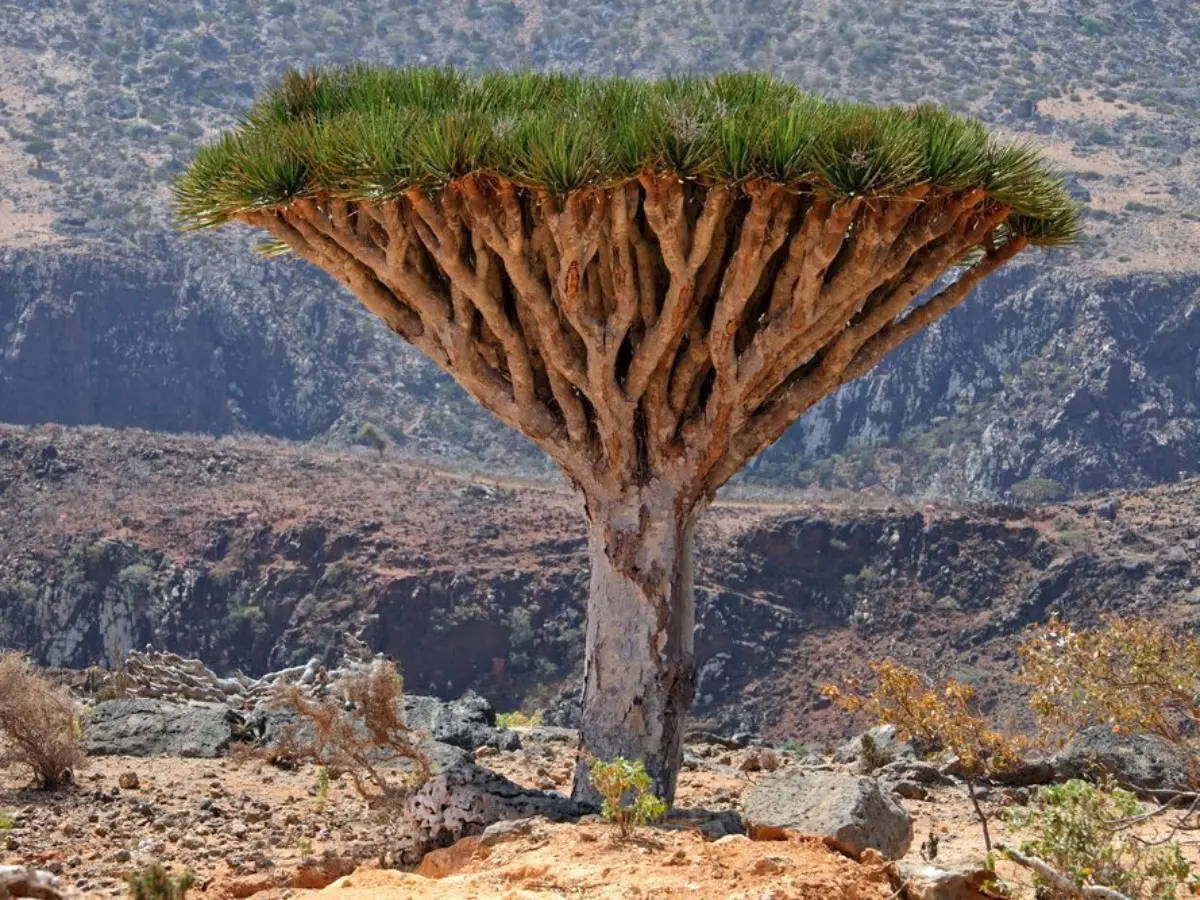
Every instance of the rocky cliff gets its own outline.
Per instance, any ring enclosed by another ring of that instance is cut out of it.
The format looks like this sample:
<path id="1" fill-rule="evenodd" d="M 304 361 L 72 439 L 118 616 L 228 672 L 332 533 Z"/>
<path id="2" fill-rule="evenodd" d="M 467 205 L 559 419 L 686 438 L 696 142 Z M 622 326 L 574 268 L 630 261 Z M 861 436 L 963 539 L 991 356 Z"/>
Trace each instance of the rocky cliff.
<path id="1" fill-rule="evenodd" d="M 89 424 L 217 435 L 248 431 L 295 439 L 326 437 L 349 439 L 362 422 L 376 419 L 397 443 L 412 444 L 408 451 L 482 463 L 503 452 L 535 460 L 525 441 L 474 410 L 472 402 L 428 362 L 388 332 L 321 273 L 288 260 L 258 260 L 244 236 L 185 243 L 161 236 L 133 250 L 105 250 L 93 245 L 71 251 L 0 249 L 0 422 Z"/>
<path id="2" fill-rule="evenodd" d="M 758 461 L 758 476 L 778 480 L 813 479 L 813 466 L 832 453 L 846 455 L 824 466 L 848 487 L 880 480 L 893 491 L 979 499 L 1001 496 L 1016 484 L 1032 479 L 1056 481 L 1066 493 L 1173 481 L 1196 472 L 1200 453 L 1200 276 L 1186 274 L 1080 278 L 1072 272 L 1026 266 L 996 276 L 963 306 L 883 364 L 878 372 L 850 385 L 805 416 L 780 443 Z"/>
<path id="3" fill-rule="evenodd" d="M 294 439 L 350 438 L 363 421 L 375 421 L 410 452 L 477 466 L 546 467 L 529 443 L 495 423 L 432 365 L 360 310 L 348 295 L 304 263 L 256 260 L 243 237 L 190 246 L 164 238 L 140 254 L 0 250 L 0 420 L 21 423 L 55 422 L 219 434 L 250 431 Z M 1031 479 L 1054 481 L 1064 493 L 1165 482 L 1196 471 L 1200 457 L 1199 276 L 1154 274 L 1084 279 L 1041 263 L 1003 273 L 959 309 L 864 378 L 817 407 L 750 469 L 747 480 L 774 484 L 821 483 L 858 487 L 880 482 L 896 494 L 984 499 L 1001 497 L 1015 485 Z"/>
<path id="4" fill-rule="evenodd" d="M 146 643 L 201 658 L 223 672 L 258 673 L 329 653 L 345 630 L 400 660 L 410 689 L 450 697 L 475 687 L 503 708 L 531 704 L 569 721 L 582 653 L 586 567 L 581 516 L 574 496 L 530 482 L 480 482 L 369 454 L 323 451 L 271 441 L 229 442 L 103 429 L 0 428 L 0 644 L 25 648 L 46 664 L 84 666 Z M 1034 508 L 845 503 L 717 504 L 701 525 L 698 550 L 697 717 L 712 726 L 813 740 L 840 735 L 847 723 L 818 696 L 820 683 L 858 672 L 869 658 L 885 654 L 980 685 L 986 701 L 1011 710 L 1018 699 L 1001 677 L 1014 666 L 1013 647 L 1020 630 L 1055 613 L 1086 622 L 1108 609 L 1194 624 L 1200 483 L 1192 482 L 1070 506 Z"/>

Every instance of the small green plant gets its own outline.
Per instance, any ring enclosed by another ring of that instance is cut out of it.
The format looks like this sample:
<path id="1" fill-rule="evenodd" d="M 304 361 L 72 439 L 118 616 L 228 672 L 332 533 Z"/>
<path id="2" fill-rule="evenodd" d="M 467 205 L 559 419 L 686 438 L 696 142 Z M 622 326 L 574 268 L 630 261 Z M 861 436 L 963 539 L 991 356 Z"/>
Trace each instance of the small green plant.
<path id="1" fill-rule="evenodd" d="M 651 780 L 642 761 L 618 757 L 608 762 L 592 759 L 589 764 L 589 773 L 593 783 L 603 799 L 602 815 L 605 820 L 618 826 L 623 839 L 629 837 L 634 827 L 647 825 L 661 820 L 667 813 L 667 805 L 653 793 Z"/>
<path id="2" fill-rule="evenodd" d="M 6 835 L 11 831 L 13 824 L 11 817 L 5 813 L 0 813 L 0 838 Z"/>
<path id="3" fill-rule="evenodd" d="M 330 789 L 331 781 L 331 777 L 328 768 L 324 766 L 318 767 L 317 782 L 317 809 L 321 814 L 325 811 Z"/>
<path id="4" fill-rule="evenodd" d="M 860 739 L 861 751 L 859 757 L 859 763 L 860 771 L 864 774 L 869 775 L 892 762 L 894 758 L 893 754 L 883 747 L 879 743 L 870 732 L 864 732 Z"/>
<path id="5" fill-rule="evenodd" d="M 527 727 L 535 727 L 543 724 L 543 714 L 540 709 L 529 715 L 519 710 L 508 713 L 498 714 L 496 718 L 497 727 L 502 728 Z"/>
<path id="6" fill-rule="evenodd" d="M 193 882 L 191 875 L 186 874 L 176 877 L 171 876 L 161 863 L 154 862 L 129 876 L 130 896 L 135 900 L 184 900 Z"/>
<path id="7" fill-rule="evenodd" d="M 314 851 L 314 844 L 311 838 L 305 837 L 299 840 L 296 845 L 298 850 L 303 857 L 308 857 L 313 855 Z"/>
<path id="8" fill-rule="evenodd" d="M 1174 900 L 1180 887 L 1195 881 L 1176 841 L 1156 843 L 1140 840 L 1128 830 L 1147 816 L 1135 795 L 1108 784 L 1099 786 L 1077 779 L 1058 785 L 1041 786 L 1027 809 L 1014 809 L 1009 816 L 1015 826 L 1028 830 L 1030 837 L 1021 843 L 1019 854 L 1009 854 L 1014 860 L 1031 866 L 1037 874 L 1041 862 L 1054 871 L 1035 875 L 1040 899 L 1065 900 L 1073 896 L 1065 885 L 1055 885 L 1054 875 L 1060 875 L 1077 888 L 1096 886 L 1109 888 L 1136 900 Z"/>

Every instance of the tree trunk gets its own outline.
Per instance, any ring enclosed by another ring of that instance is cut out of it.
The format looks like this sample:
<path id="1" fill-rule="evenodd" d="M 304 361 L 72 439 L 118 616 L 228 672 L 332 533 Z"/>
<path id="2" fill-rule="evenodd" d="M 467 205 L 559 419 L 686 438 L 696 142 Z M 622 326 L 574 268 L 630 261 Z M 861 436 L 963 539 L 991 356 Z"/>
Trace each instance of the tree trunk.
<path id="1" fill-rule="evenodd" d="M 643 761 L 653 781 L 655 793 L 669 805 L 673 799 L 682 756 L 682 740 L 686 717 L 693 699 L 695 679 L 692 556 L 693 526 L 699 510 L 685 500 L 679 487 L 662 478 L 636 490 L 605 497 L 587 497 L 591 574 L 587 613 L 586 657 L 581 733 L 582 754 L 576 768 L 573 798 L 594 802 L 599 800 L 586 774 L 589 757 L 607 761 L 617 757 Z"/>

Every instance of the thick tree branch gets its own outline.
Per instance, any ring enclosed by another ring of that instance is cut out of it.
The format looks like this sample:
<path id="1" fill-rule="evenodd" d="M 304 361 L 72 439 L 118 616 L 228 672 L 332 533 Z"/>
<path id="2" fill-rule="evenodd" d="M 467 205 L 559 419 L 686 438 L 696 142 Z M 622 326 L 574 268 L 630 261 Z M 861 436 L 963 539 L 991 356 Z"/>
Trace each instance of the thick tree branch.
<path id="1" fill-rule="evenodd" d="M 1035 873 L 1051 885 L 1063 896 L 1080 900 L 1132 900 L 1127 895 L 1108 887 L 1092 885 L 1080 886 L 1053 868 L 1041 858 L 1025 855 L 1011 848 L 1001 847 L 1003 854 L 1014 863 Z"/>

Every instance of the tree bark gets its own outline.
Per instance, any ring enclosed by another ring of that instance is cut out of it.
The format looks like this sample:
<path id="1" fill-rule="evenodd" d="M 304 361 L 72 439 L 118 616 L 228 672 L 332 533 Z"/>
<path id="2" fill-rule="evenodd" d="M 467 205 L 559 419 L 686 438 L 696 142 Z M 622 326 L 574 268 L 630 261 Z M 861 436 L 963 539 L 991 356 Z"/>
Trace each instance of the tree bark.
<path id="1" fill-rule="evenodd" d="M 695 686 L 692 550 L 694 523 L 700 511 L 680 485 L 663 476 L 645 486 L 609 496 L 587 496 L 591 574 L 588 607 L 580 758 L 576 767 L 573 798 L 596 803 L 598 798 L 586 774 L 590 758 L 607 761 L 619 757 L 643 761 L 659 797 L 671 805 L 682 760 L 682 737 Z"/>

